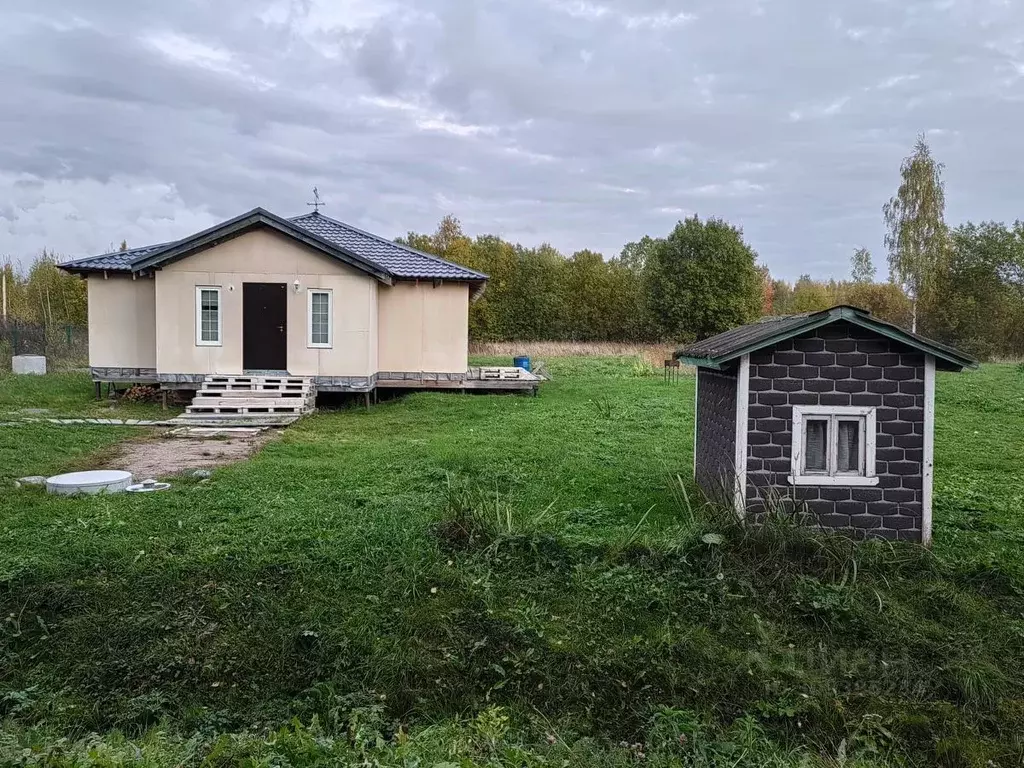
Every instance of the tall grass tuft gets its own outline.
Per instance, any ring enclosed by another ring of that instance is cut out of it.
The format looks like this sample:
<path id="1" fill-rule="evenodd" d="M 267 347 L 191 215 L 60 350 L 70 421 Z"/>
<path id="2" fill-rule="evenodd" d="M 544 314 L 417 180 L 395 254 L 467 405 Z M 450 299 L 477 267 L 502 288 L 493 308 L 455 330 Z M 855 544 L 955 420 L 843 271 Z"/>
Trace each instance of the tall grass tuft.
<path id="1" fill-rule="evenodd" d="M 453 548 L 472 548 L 476 546 L 496 546 L 502 539 L 540 534 L 554 516 L 555 501 L 537 512 L 523 512 L 508 494 L 504 494 L 496 488 L 489 490 L 448 473 L 446 479 L 443 518 L 436 526 L 436 532 L 443 541 Z"/>

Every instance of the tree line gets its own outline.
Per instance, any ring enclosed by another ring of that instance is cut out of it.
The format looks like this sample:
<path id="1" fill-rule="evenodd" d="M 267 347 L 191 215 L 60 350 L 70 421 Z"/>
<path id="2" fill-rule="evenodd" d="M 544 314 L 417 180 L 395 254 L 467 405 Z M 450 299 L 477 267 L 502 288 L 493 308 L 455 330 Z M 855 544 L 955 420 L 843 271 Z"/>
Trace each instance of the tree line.
<path id="1" fill-rule="evenodd" d="M 878 281 L 871 253 L 862 247 L 852 254 L 847 279 L 817 280 L 805 274 L 793 283 L 774 278 L 737 227 L 719 218 L 688 217 L 663 236 L 647 236 L 628 244 L 612 259 L 587 249 L 566 256 L 548 244 L 530 248 L 492 235 L 468 237 L 455 216 L 446 216 L 432 234 L 409 233 L 398 241 L 491 275 L 486 291 L 470 308 L 470 339 L 477 341 L 525 341 L 548 340 L 680 343 L 706 337 L 763 316 L 811 312 L 844 303 L 867 309 L 882 318 L 982 357 L 1024 357 L 1024 223 L 967 222 L 951 228 L 945 222 L 944 166 L 935 160 L 923 136 L 901 166 L 898 191 L 881 209 L 886 228 L 888 280 Z M 21 275 L 9 263 L 1 268 L 7 287 L 7 316 L 14 321 L 45 326 L 84 325 L 87 319 L 85 281 L 56 269 L 55 255 L 46 251 Z"/>
<path id="2" fill-rule="evenodd" d="M 587 249 L 566 256 L 549 245 L 530 248 L 490 235 L 469 238 L 454 215 L 445 216 L 433 234 L 410 233 L 398 241 L 491 275 L 485 294 L 470 309 L 470 338 L 477 341 L 553 340 L 681 343 L 703 338 L 763 316 L 811 312 L 843 303 L 861 307 L 886 320 L 985 358 L 1024 356 L 1024 223 L 967 222 L 952 228 L 945 223 L 944 166 L 934 159 L 924 137 L 919 138 L 913 152 L 901 165 L 898 191 L 881 209 L 886 228 L 888 280 L 878 282 L 871 252 L 861 247 L 852 254 L 848 279 L 816 280 L 805 274 L 793 283 L 773 278 L 739 228 L 720 219 L 692 217 L 679 222 L 666 236 L 644 238 L 626 245 L 618 255 L 608 259 Z"/>
<path id="3" fill-rule="evenodd" d="M 87 294 L 85 280 L 57 269 L 58 258 L 55 254 L 44 249 L 25 272 L 18 271 L 9 260 L 0 264 L 0 324 L 9 325 L 15 324 L 50 327 L 56 329 L 66 326 L 83 326 L 87 324 Z"/>

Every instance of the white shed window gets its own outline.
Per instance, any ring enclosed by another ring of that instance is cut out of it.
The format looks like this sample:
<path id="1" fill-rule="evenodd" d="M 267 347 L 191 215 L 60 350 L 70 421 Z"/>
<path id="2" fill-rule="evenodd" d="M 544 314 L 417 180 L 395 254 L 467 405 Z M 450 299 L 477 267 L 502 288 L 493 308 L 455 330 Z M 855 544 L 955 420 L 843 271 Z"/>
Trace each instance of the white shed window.
<path id="1" fill-rule="evenodd" d="M 333 316 L 332 295 L 331 290 L 311 289 L 308 293 L 308 347 L 327 348 L 332 346 L 333 341 L 332 314 Z"/>
<path id="2" fill-rule="evenodd" d="M 221 292 L 219 287 L 196 286 L 196 344 L 202 346 L 219 346 L 222 342 Z"/>
<path id="3" fill-rule="evenodd" d="M 790 482 L 795 485 L 824 485 L 843 486 L 876 485 L 879 481 L 875 474 L 876 414 L 874 408 L 809 406 L 794 406 L 793 411 L 793 434 Z"/>

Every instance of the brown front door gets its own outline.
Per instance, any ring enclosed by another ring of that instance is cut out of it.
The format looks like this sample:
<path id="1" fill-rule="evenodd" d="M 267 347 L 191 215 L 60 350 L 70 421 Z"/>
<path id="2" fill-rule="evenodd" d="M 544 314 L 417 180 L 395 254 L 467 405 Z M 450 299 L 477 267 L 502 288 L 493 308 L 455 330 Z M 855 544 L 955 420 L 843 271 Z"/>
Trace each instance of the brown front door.
<path id="1" fill-rule="evenodd" d="M 243 369 L 247 371 L 287 371 L 287 284 L 269 283 L 243 283 Z"/>

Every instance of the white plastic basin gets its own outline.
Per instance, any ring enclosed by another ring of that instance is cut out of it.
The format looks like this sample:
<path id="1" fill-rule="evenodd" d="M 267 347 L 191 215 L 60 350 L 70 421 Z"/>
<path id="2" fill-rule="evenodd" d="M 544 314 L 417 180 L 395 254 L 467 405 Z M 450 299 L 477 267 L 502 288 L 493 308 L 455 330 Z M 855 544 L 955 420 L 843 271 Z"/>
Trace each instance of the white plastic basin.
<path id="1" fill-rule="evenodd" d="M 63 474 L 48 478 L 46 482 L 47 492 L 61 495 L 115 493 L 124 491 L 132 482 L 132 476 L 129 472 L 117 470 L 96 470 Z"/>

